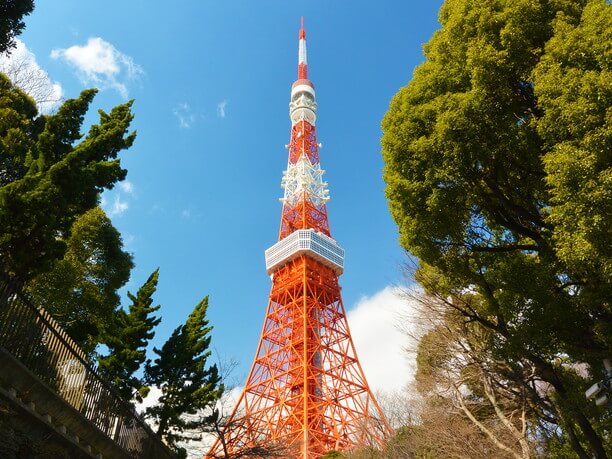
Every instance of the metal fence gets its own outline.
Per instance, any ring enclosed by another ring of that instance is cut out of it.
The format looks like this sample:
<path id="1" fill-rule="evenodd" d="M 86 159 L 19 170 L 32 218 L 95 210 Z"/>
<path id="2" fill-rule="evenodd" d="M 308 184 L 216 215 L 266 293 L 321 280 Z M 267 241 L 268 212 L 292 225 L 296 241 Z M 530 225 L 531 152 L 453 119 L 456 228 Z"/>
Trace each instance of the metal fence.
<path id="1" fill-rule="evenodd" d="M 174 458 L 174 456 L 139 416 L 130 404 L 123 400 L 99 374 L 94 363 L 89 362 L 77 345 L 47 312 L 34 306 L 26 296 L 8 282 L 0 278 L 0 346 L 15 358 L 66 402 L 73 407 L 118 445 L 135 458 Z"/>

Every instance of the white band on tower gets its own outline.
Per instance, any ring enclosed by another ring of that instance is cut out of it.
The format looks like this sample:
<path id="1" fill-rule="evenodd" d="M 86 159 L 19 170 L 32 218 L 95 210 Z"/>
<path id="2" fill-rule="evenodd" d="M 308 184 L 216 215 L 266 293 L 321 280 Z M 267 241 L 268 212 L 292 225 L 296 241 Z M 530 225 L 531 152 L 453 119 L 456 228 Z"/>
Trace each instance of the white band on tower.
<path id="1" fill-rule="evenodd" d="M 302 39 L 299 40 L 299 64 L 303 64 L 307 65 L 307 55 L 306 44 L 306 40 L 302 38 Z"/>

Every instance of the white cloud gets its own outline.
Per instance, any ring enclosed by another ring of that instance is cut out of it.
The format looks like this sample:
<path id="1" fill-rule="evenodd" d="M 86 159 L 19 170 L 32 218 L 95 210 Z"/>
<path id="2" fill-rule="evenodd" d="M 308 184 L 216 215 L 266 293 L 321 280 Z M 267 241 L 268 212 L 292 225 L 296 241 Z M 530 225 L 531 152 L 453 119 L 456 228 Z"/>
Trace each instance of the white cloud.
<path id="1" fill-rule="evenodd" d="M 116 194 L 113 203 L 111 207 L 105 209 L 109 216 L 111 217 L 123 214 L 124 212 L 128 210 L 129 206 L 128 202 L 121 200 L 121 196 L 118 194 Z"/>
<path id="2" fill-rule="evenodd" d="M 90 37 L 85 46 L 74 45 L 65 49 L 54 49 L 51 53 L 51 59 L 63 59 L 75 68 L 80 79 L 86 85 L 93 85 L 101 89 L 112 88 L 118 91 L 126 99 L 128 95 L 127 83 L 135 79 L 144 73 L 141 67 L 129 56 L 122 53 L 111 44 L 99 37 Z"/>
<path id="3" fill-rule="evenodd" d="M 128 233 L 124 233 L 123 238 L 123 245 L 127 247 L 133 245 L 134 241 L 135 243 L 136 237 L 132 234 Z"/>
<path id="4" fill-rule="evenodd" d="M 221 118 L 225 118 L 226 116 L 226 112 L 227 100 L 223 100 L 217 104 L 217 115 Z"/>
<path id="5" fill-rule="evenodd" d="M 161 389 L 156 386 L 151 386 L 148 395 L 144 398 L 142 403 L 136 403 L 136 409 L 138 413 L 144 412 L 148 408 L 157 405 L 158 401 L 162 394 Z"/>
<path id="6" fill-rule="evenodd" d="M 13 83 L 31 96 L 36 102 L 40 112 L 47 114 L 51 112 L 59 106 L 63 96 L 63 90 L 60 84 L 52 80 L 46 71 L 41 68 L 36 59 L 36 57 L 21 40 L 15 39 L 16 46 L 8 56 L 6 53 L 0 54 L 0 72 L 7 74 Z"/>
<path id="7" fill-rule="evenodd" d="M 179 441 L 179 446 L 185 447 L 188 452 L 188 459 L 200 459 L 212 446 L 217 437 L 213 434 L 207 433 L 203 433 L 197 429 L 187 429 L 182 434 L 195 440 L 193 441 Z M 220 411 L 221 416 L 226 417 L 230 415 L 238 401 L 244 387 L 235 387 L 227 390 L 216 404 L 216 408 Z M 134 401 L 137 413 L 144 413 L 147 408 L 157 405 L 162 393 L 161 389 L 156 386 L 151 386 L 148 394 L 141 403 Z M 200 414 L 206 415 L 210 411 L 206 411 L 191 415 L 184 415 L 187 420 L 197 420 Z M 157 427 L 156 422 L 151 418 L 144 419 L 154 431 Z"/>
<path id="8" fill-rule="evenodd" d="M 132 182 L 125 180 L 127 181 L 120 182 L 119 185 L 121 191 L 127 194 L 133 194 L 134 192 L 134 188 L 133 183 L 130 183 Z"/>
<path id="9" fill-rule="evenodd" d="M 222 398 L 218 403 L 218 407 L 223 409 L 223 413 L 227 415 L 231 413 L 238 402 L 241 395 L 244 389 L 244 386 L 237 386 L 232 388 L 225 392 Z"/>
<path id="10" fill-rule="evenodd" d="M 190 107 L 187 103 L 182 103 L 173 109 L 173 113 L 177 118 L 179 122 L 179 126 L 185 129 L 189 128 L 193 125 L 196 120 L 196 116 L 193 113 Z"/>
<path id="11" fill-rule="evenodd" d="M 203 455 L 207 453 L 213 445 L 217 437 L 213 434 L 207 433 L 203 433 L 195 431 L 194 436 L 199 434 L 200 438 L 199 442 L 188 442 L 181 444 L 188 450 L 188 459 L 201 459 Z M 216 407 L 219 411 L 221 416 L 228 418 L 232 414 L 235 407 L 239 400 L 244 388 L 242 385 L 238 387 L 234 387 L 226 391 L 221 398 L 216 404 Z"/>
<path id="12" fill-rule="evenodd" d="M 149 213 L 152 214 L 162 214 L 166 212 L 165 207 L 158 203 L 154 203 L 152 207 L 150 208 Z"/>
<path id="13" fill-rule="evenodd" d="M 132 182 L 125 180 L 118 183 L 118 189 L 111 191 L 106 191 L 101 198 L 100 205 L 104 210 L 108 216 L 112 217 L 120 215 L 126 212 L 129 208 L 129 204 L 128 200 L 135 197 L 135 188 Z M 132 243 L 136 237 L 132 236 L 124 240 L 125 244 Z M 108 200 L 112 200 L 112 203 Z"/>
<path id="14" fill-rule="evenodd" d="M 407 348 L 412 344 L 411 339 L 406 332 L 411 331 L 417 332 L 418 327 L 417 321 L 411 319 L 418 315 L 416 302 L 409 300 L 400 289 L 393 287 L 387 287 L 381 291 L 369 297 L 362 298 L 347 314 L 350 330 L 359 360 L 362 366 L 371 389 L 375 391 L 391 392 L 402 390 L 413 381 L 416 365 L 415 353 L 408 353 Z"/>
<path id="15" fill-rule="evenodd" d="M 188 220 L 189 219 L 197 219 L 202 218 L 203 214 L 200 210 L 187 207 L 181 210 L 180 213 L 181 218 Z"/>

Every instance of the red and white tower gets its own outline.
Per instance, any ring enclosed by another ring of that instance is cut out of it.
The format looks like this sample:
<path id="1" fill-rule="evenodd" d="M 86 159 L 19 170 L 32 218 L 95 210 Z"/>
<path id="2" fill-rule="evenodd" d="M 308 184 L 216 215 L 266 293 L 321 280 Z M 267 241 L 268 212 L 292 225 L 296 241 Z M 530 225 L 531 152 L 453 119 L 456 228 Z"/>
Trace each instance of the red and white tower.
<path id="1" fill-rule="evenodd" d="M 275 443 L 288 447 L 286 457 L 310 459 L 322 457 L 329 450 L 346 450 L 361 446 L 379 446 L 391 431 L 370 389 L 358 360 L 347 322 L 338 277 L 343 272 L 344 251 L 330 234 L 326 205 L 329 199 L 327 184 L 323 179 L 315 130 L 317 106 L 314 87 L 308 76 L 306 36 L 302 21 L 299 36 L 298 78 L 292 85 L 289 112 L 292 125 L 288 164 L 282 179 L 282 212 L 278 242 L 265 251 L 266 267 L 272 278 L 272 287 L 258 350 L 243 392 L 229 422 L 223 442 L 217 441 L 206 457 L 212 458 L 239 453 L 260 444 Z"/>

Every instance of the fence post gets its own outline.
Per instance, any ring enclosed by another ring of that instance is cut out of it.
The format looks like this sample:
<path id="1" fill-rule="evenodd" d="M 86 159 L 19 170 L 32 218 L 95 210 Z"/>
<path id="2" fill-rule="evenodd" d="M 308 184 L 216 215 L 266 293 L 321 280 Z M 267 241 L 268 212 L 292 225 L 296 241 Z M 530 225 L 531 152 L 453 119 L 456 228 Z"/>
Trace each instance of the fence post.
<path id="1" fill-rule="evenodd" d="M 11 290 L 10 282 L 2 276 L 0 278 L 0 309 L 8 307 L 8 300 L 12 293 Z"/>

